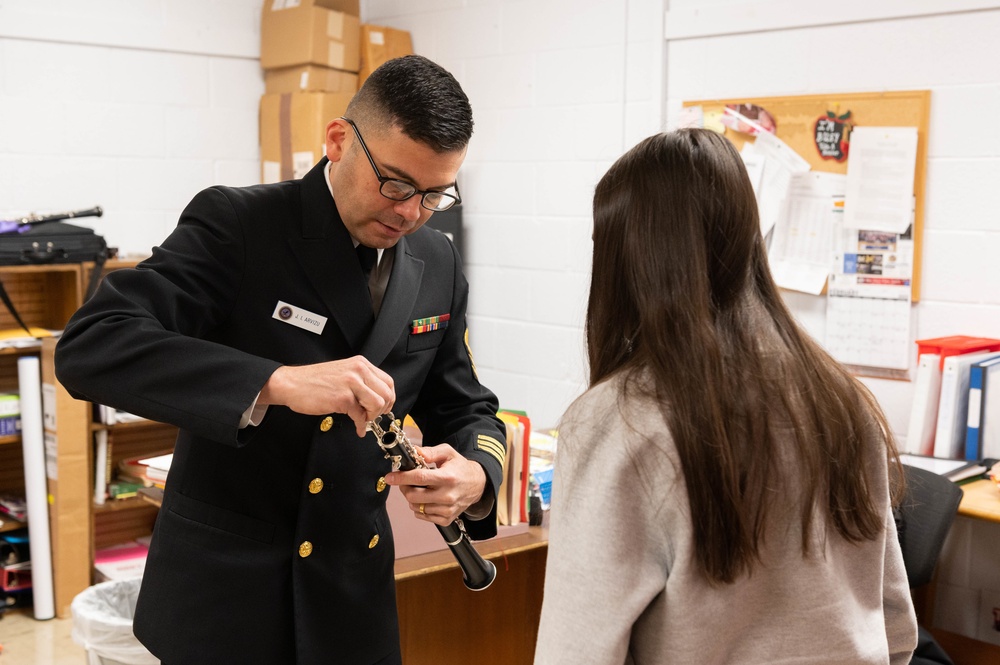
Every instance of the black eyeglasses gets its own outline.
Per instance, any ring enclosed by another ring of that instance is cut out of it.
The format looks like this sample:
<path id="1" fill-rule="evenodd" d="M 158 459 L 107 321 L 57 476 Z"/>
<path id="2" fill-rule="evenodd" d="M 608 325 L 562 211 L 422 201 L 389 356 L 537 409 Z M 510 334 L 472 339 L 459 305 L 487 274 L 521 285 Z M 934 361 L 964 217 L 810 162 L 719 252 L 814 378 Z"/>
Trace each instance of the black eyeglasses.
<path id="1" fill-rule="evenodd" d="M 421 206 L 429 210 L 437 212 L 446 210 L 461 202 L 461 198 L 456 184 L 454 193 L 439 191 L 425 191 L 419 190 L 412 184 L 403 180 L 388 178 L 381 175 L 372 157 L 356 124 L 349 118 L 341 117 L 352 126 L 380 184 L 380 193 L 386 198 L 397 201 L 405 201 L 417 194 L 421 194 Z"/>

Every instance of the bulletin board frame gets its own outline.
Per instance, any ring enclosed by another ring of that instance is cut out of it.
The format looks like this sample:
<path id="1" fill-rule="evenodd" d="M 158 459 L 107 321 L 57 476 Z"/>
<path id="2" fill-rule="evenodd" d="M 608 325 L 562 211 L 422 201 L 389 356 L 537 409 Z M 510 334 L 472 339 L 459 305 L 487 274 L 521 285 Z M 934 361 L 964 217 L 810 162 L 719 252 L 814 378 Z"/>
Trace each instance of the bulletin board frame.
<path id="1" fill-rule="evenodd" d="M 777 136 L 809 163 L 811 168 L 816 171 L 846 174 L 849 157 L 841 162 L 821 157 L 814 141 L 814 127 L 817 120 L 831 112 L 839 116 L 851 111 L 851 121 L 854 126 L 880 127 L 915 127 L 918 135 L 913 189 L 915 202 L 912 237 L 914 243 L 911 300 L 918 303 L 920 296 L 925 188 L 930 106 L 930 90 L 910 90 L 861 93 L 836 93 L 794 96 L 752 97 L 683 101 L 682 107 L 700 106 L 706 118 L 713 114 L 721 115 L 728 104 L 755 104 L 767 110 L 775 120 Z M 754 137 L 725 127 L 724 135 L 739 149 Z"/>

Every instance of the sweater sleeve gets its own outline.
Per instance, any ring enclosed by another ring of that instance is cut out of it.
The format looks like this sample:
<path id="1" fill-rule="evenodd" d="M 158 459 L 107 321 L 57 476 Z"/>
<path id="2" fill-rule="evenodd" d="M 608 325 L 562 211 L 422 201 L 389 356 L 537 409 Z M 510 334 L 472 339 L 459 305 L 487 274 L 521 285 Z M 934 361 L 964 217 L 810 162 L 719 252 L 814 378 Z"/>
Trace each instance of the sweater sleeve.
<path id="1" fill-rule="evenodd" d="M 543 604 L 535 655 L 535 665 L 626 663 L 633 624 L 664 587 L 666 575 L 664 538 L 651 531 L 656 509 L 636 467 L 637 434 L 618 419 L 613 400 L 610 407 L 586 395 L 569 410 L 561 427 L 553 482 L 548 554 Z"/>
<path id="2" fill-rule="evenodd" d="M 910 662 L 912 654 L 917 644 L 917 625 L 895 523 L 890 509 L 887 508 L 885 543 L 885 556 L 883 574 L 883 609 L 889 655 L 891 665 L 904 665 Z"/>

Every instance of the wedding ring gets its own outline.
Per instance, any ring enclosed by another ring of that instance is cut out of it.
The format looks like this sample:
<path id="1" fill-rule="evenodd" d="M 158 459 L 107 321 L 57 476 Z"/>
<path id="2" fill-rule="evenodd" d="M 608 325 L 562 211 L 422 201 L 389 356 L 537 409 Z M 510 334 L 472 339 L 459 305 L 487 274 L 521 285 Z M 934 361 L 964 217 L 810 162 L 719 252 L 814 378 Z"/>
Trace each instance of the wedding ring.
<path id="1" fill-rule="evenodd" d="M 426 515 L 425 508 L 425 504 L 421 503 L 419 507 L 419 513 L 422 515 Z"/>

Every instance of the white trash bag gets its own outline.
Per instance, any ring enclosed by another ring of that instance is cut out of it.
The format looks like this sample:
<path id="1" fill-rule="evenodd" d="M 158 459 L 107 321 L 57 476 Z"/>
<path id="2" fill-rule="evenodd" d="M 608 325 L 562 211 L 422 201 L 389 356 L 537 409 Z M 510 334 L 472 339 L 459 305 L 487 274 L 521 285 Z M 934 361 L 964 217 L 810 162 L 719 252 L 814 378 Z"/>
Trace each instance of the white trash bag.
<path id="1" fill-rule="evenodd" d="M 132 623 L 141 577 L 104 582 L 94 585 L 77 594 L 70 605 L 73 621 L 71 634 L 74 641 L 87 649 L 88 665 L 159 665 L 160 661 L 147 650 L 132 633 Z"/>

